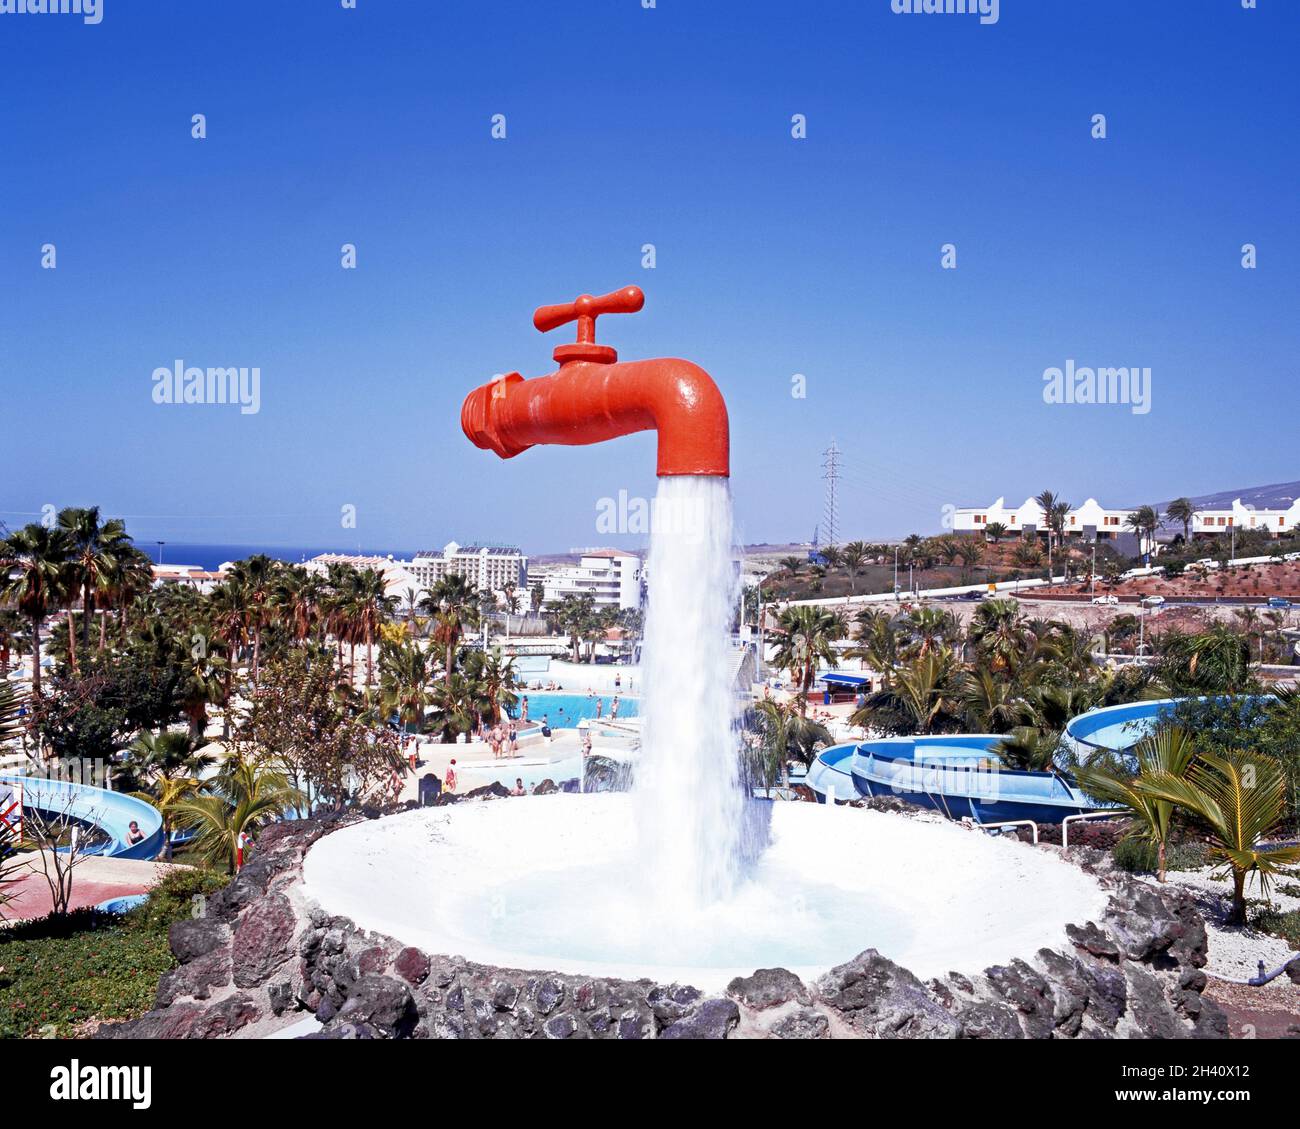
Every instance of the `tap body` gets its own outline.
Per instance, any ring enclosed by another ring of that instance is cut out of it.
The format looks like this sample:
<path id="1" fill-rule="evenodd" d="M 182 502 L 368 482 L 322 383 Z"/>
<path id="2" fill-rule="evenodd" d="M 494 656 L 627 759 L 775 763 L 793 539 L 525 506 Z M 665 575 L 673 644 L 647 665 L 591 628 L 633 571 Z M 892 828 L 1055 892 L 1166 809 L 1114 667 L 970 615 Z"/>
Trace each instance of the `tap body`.
<path id="1" fill-rule="evenodd" d="M 702 368 L 686 360 L 666 357 L 617 363 L 615 350 L 593 342 L 594 315 L 584 323 L 589 308 L 598 312 L 635 312 L 644 298 L 634 286 L 598 300 L 585 295 L 570 306 L 541 308 L 534 319 L 540 329 L 579 319 L 579 342 L 556 348 L 557 372 L 527 380 L 516 372 L 473 390 L 464 401 L 461 416 L 463 431 L 475 445 L 508 459 L 538 444 L 585 445 L 644 430 L 655 430 L 658 435 L 657 473 L 661 476 L 686 475 L 729 476 L 729 421 L 725 403 L 714 381 Z"/>

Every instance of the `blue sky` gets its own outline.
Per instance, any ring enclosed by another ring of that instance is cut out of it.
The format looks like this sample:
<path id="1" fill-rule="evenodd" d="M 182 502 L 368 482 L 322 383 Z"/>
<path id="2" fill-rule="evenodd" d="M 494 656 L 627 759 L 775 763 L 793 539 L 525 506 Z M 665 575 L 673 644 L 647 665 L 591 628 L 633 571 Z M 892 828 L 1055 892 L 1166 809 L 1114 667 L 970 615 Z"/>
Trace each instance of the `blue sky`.
<path id="1" fill-rule="evenodd" d="M 98 27 L 64 15 L 0 15 L 0 280 L 0 379 L 6 392 L 1 519 L 14 526 L 44 505 L 99 504 L 146 540 L 400 548 L 478 539 L 517 541 L 533 552 L 643 540 L 596 532 L 598 499 L 653 494 L 654 438 L 640 435 L 591 449 L 539 448 L 506 463 L 471 446 L 458 429 L 464 393 L 503 370 L 543 375 L 571 326 L 541 336 L 530 325 L 533 307 L 636 282 L 648 295 L 643 313 L 601 319 L 597 336 L 626 357 L 683 355 L 711 371 L 731 406 L 735 504 L 745 540 L 807 539 L 822 515 L 821 451 L 835 438 L 843 453 L 840 539 L 939 531 L 942 507 L 1052 490 L 1121 505 L 1294 478 L 1300 291 L 1296 212 L 1300 5 L 1290 0 L 1079 0 L 1002 0 L 996 25 L 957 15 L 894 15 L 887 0 L 658 0 L 524 2 L 363 0 L 347 11 L 335 0 L 106 0 Z M 151 372 L 180 358 L 192 365 L 261 367 L 261 410 L 153 403 Z M 1043 403 L 1042 372 L 1065 363 L 1151 367 L 1152 410 Z M 339 268 L 343 243 L 357 244 L 358 270 Z M 1244 242 L 1258 245 L 1259 269 L 1240 269 Z M 1090 138 L 1092 114 L 1107 114 L 1108 139 Z M 957 270 L 940 269 L 940 246 L 956 244 Z M 57 245 L 57 270 L 41 270 L 42 244 Z M 191 114 L 206 114 L 208 138 L 191 139 Z M 491 115 L 506 114 L 507 139 L 490 137 Z M 807 139 L 790 137 L 794 113 L 807 115 Z M 807 376 L 807 398 L 791 398 L 793 373 Z M 657 268 L 641 268 L 642 244 L 656 245 Z M 356 506 L 356 529 L 341 528 L 341 506 Z"/>

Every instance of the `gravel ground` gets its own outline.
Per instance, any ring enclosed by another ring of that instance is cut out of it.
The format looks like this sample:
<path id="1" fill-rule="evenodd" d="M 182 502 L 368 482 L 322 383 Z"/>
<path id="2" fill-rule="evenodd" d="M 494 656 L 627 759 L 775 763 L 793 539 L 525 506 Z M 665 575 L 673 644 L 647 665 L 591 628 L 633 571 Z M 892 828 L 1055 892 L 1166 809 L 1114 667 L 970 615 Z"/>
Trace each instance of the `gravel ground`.
<path id="1" fill-rule="evenodd" d="M 1209 960 L 1206 970 L 1209 975 L 1229 980 L 1243 980 L 1255 975 L 1262 959 L 1270 972 L 1282 964 L 1294 951 L 1288 943 L 1280 938 L 1248 927 L 1228 927 L 1221 924 L 1227 915 L 1230 889 L 1228 880 L 1211 878 L 1213 870 L 1168 872 L 1169 883 L 1185 887 L 1193 894 L 1206 921 L 1209 935 Z M 1274 884 L 1270 891 L 1270 900 L 1283 912 L 1300 909 L 1300 899 L 1279 892 Z M 1247 887 L 1247 897 L 1259 897 L 1258 887 L 1252 880 Z M 1300 1011 L 1300 997 L 1296 1004 Z"/>

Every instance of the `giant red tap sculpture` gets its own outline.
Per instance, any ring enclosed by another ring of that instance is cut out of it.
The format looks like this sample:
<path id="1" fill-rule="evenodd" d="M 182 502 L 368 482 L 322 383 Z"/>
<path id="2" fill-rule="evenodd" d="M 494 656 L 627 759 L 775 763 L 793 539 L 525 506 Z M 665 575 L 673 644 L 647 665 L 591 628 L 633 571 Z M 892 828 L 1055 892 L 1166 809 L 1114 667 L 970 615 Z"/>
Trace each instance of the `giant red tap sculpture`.
<path id="1" fill-rule="evenodd" d="M 540 307 L 532 320 L 541 333 L 577 320 L 577 343 L 558 346 L 553 353 L 560 368 L 553 374 L 526 380 L 516 371 L 474 390 L 466 397 L 461 414 L 463 431 L 476 445 L 508 459 L 537 444 L 587 445 L 642 430 L 658 431 L 658 475 L 729 476 L 729 426 L 725 402 L 709 374 L 693 363 L 670 357 L 618 363 L 615 349 L 594 342 L 595 318 L 606 313 L 633 313 L 643 308 L 644 296 L 639 287 L 631 286 L 600 297 L 583 295 L 568 304 Z"/>

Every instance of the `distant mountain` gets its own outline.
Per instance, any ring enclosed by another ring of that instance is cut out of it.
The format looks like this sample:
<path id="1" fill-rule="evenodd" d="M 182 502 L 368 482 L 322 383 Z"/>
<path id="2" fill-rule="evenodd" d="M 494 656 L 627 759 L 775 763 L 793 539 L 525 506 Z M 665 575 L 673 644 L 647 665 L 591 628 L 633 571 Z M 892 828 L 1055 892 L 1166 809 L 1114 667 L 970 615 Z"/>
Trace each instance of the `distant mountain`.
<path id="1" fill-rule="evenodd" d="M 1238 497 L 1245 505 L 1252 505 L 1258 509 L 1284 509 L 1289 507 L 1300 494 L 1300 481 L 1237 489 L 1192 497 L 1191 501 L 1199 508 L 1213 509 L 1228 508 Z M 1168 502 L 1160 504 L 1162 511 Z"/>

